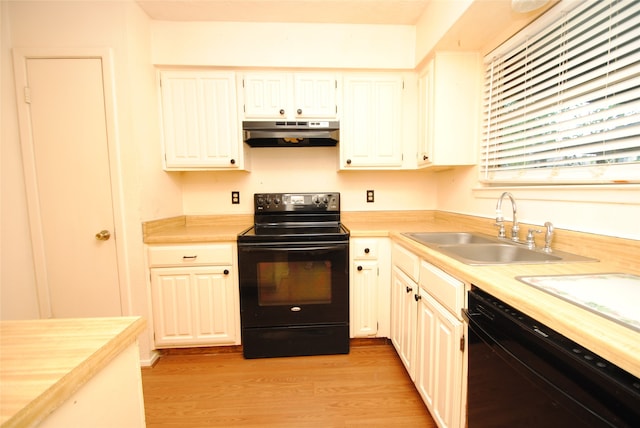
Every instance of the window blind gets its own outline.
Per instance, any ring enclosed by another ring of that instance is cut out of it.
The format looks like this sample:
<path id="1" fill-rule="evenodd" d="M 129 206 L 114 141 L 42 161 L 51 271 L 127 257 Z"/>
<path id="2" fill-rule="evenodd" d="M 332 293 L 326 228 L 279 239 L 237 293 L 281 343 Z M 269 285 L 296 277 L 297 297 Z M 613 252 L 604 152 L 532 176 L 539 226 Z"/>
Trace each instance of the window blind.
<path id="1" fill-rule="evenodd" d="M 640 182 L 640 25 L 640 2 L 632 0 L 611 0 L 607 1 L 562 2 L 504 45 L 485 57 L 484 117 L 480 164 L 481 181 L 492 183 L 601 183 Z"/>

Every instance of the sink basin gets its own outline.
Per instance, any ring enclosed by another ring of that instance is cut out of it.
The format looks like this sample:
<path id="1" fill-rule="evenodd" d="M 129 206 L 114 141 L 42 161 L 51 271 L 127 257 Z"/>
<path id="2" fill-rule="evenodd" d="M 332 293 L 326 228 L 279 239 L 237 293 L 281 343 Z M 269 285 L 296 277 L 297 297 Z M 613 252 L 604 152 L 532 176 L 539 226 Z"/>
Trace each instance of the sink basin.
<path id="1" fill-rule="evenodd" d="M 401 234 L 463 263 L 471 265 L 525 264 L 536 264 L 598 261 L 594 259 L 555 250 L 550 253 L 528 248 L 525 245 L 479 233 L 463 232 L 407 232 Z"/>
<path id="2" fill-rule="evenodd" d="M 402 233 L 402 234 L 425 245 L 441 245 L 464 244 L 489 243 L 494 243 L 495 239 L 485 235 L 475 233 L 461 232 L 414 232 L 410 233 Z"/>
<path id="3" fill-rule="evenodd" d="M 442 252 L 468 264 L 499 264 L 522 263 L 557 262 L 563 259 L 562 258 L 549 253 L 533 251 L 526 248 L 511 244 L 490 243 L 492 244 L 456 245 L 445 245 L 437 248 Z"/>

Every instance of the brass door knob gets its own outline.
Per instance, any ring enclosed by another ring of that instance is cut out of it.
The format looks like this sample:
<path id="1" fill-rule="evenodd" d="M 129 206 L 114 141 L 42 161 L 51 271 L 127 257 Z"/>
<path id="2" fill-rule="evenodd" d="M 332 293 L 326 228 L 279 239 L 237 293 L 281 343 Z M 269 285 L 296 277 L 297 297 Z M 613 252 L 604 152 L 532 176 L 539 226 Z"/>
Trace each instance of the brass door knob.
<path id="1" fill-rule="evenodd" d="M 95 237 L 97 240 L 104 241 L 109 240 L 111 235 L 109 231 L 107 230 L 102 230 L 95 235 Z"/>

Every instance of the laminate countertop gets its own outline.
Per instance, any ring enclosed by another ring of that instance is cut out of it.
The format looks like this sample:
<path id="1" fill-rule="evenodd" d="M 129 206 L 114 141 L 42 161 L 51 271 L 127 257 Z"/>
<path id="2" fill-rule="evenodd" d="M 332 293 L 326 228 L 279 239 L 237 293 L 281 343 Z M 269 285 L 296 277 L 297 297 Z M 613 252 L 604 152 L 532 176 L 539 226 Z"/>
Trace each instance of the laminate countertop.
<path id="1" fill-rule="evenodd" d="M 77 390 L 107 365 L 126 348 L 136 341 L 139 334 L 143 332 L 146 323 L 141 317 L 119 317 L 115 318 L 51 319 L 0 322 L 0 427 L 20 427 L 36 425 L 61 405 Z"/>
<path id="2" fill-rule="evenodd" d="M 342 213 L 342 221 L 350 231 L 352 238 L 387 237 L 411 250 L 425 260 L 464 282 L 469 289 L 473 284 L 584 346 L 640 378 L 640 333 L 634 330 L 517 280 L 517 276 L 589 274 L 618 272 L 640 274 L 640 265 L 636 255 L 640 253 L 640 241 L 628 240 L 557 230 L 553 243 L 560 249 L 600 260 L 595 262 L 471 266 L 458 261 L 401 234 L 404 232 L 445 231 L 465 231 L 495 234 L 492 220 L 453 214 L 425 211 L 419 212 Z M 146 243 L 207 242 L 211 236 L 217 236 L 215 230 L 222 231 L 227 240 L 235 240 L 234 233 L 230 233 L 229 224 L 232 220 L 226 219 L 224 223 L 217 225 L 211 223 L 209 227 L 200 223 L 192 228 L 184 224 L 189 223 L 178 219 L 179 227 L 150 228 L 151 233 L 145 239 Z M 251 218 L 244 218 L 230 229 L 237 234 L 250 225 Z M 207 230 L 198 241 L 196 230 Z"/>

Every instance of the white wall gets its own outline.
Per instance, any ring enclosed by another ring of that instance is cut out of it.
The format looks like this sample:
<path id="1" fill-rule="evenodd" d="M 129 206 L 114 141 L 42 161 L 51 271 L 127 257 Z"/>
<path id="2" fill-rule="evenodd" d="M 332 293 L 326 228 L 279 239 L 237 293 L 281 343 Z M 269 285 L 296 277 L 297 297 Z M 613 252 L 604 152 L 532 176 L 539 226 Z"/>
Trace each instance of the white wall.
<path id="1" fill-rule="evenodd" d="M 415 37 L 415 26 L 321 24 L 191 22 L 155 21 L 152 26 L 153 64 L 162 65 L 192 65 L 246 67 L 364 68 L 375 69 L 414 69 Z"/>
<path id="2" fill-rule="evenodd" d="M 1 128 L 0 143 L 0 303 L 0 319 L 38 318 L 38 311 L 34 269 L 33 267 L 26 198 L 18 133 L 16 103 L 11 54 L 12 38 L 8 3 L 1 1 L 0 6 L 0 90 Z"/>
<path id="3" fill-rule="evenodd" d="M 425 10 L 416 24 L 416 41 L 415 60 L 414 65 L 418 65 L 431 52 L 453 24 L 457 21 L 470 6 L 473 0 L 440 1 L 436 0 L 428 3 Z"/>
<path id="4" fill-rule="evenodd" d="M 640 185 L 604 185 L 556 186 L 486 187 L 478 183 L 476 166 L 447 171 L 437 174 L 437 183 L 438 195 L 437 206 L 440 210 L 487 217 L 489 223 L 494 223 L 497 200 L 504 191 L 509 191 L 515 196 L 519 221 L 542 226 L 546 221 L 550 221 L 558 228 L 625 238 L 640 240 Z M 506 200 L 503 209 L 504 218 L 510 221 L 512 217 L 510 204 Z"/>
<path id="5" fill-rule="evenodd" d="M 161 170 L 157 94 L 154 69 L 151 65 L 149 19 L 132 1 L 2 1 L 2 187 L 2 274 L 0 288 L 2 307 L 1 319 L 26 319 L 39 317 L 31 253 L 27 211 L 17 119 L 15 94 L 10 49 L 14 47 L 29 48 L 48 48 L 53 54 L 56 49 L 107 47 L 112 49 L 116 106 L 116 137 L 114 142 L 116 157 L 112 174 L 116 175 L 117 187 L 114 191 L 118 234 L 118 256 L 124 270 L 120 276 L 127 300 L 124 315 L 141 315 L 149 319 L 141 225 L 143 219 L 173 216 L 182 213 L 181 184 Z M 149 358 L 150 334 L 140 337 L 142 361 Z"/>
<path id="6" fill-rule="evenodd" d="M 341 209 L 347 211 L 406 209 L 411 210 L 427 210 L 435 208 L 437 191 L 433 173 L 422 171 L 353 171 L 337 172 L 338 160 L 338 147 L 325 148 L 251 148 L 252 164 L 252 172 L 196 172 L 182 173 L 184 212 L 191 215 L 216 213 L 231 214 L 243 213 L 248 214 L 253 212 L 253 194 L 261 192 L 288 192 L 341 191 Z M 241 204 L 231 205 L 231 190 L 241 192 Z M 366 203 L 366 190 L 375 190 L 375 203 Z"/>

